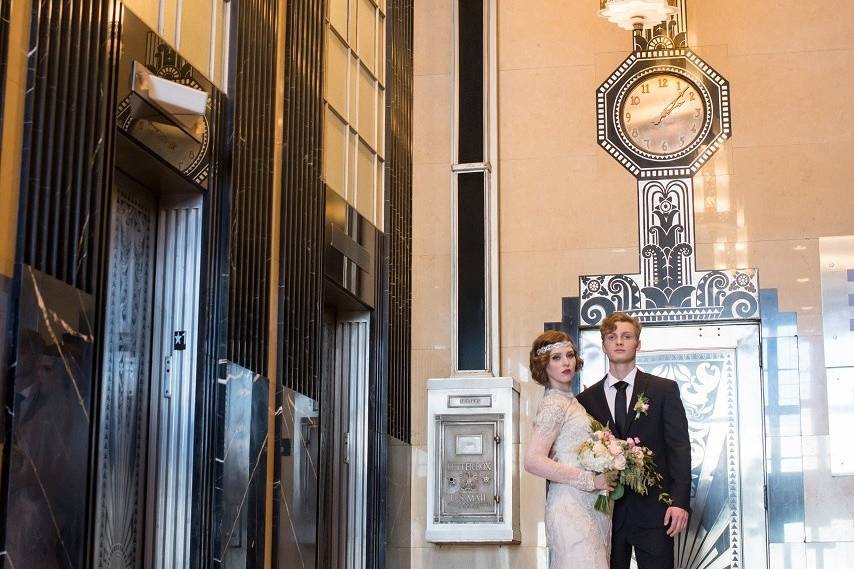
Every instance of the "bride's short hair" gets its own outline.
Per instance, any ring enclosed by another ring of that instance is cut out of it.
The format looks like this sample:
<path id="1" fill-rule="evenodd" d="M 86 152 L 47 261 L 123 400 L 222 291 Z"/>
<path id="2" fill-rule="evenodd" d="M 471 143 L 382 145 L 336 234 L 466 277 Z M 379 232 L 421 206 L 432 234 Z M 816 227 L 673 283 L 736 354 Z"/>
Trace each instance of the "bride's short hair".
<path id="1" fill-rule="evenodd" d="M 543 353 L 537 353 L 543 348 L 551 344 L 566 342 L 570 344 L 576 354 L 576 374 L 583 368 L 584 362 L 575 343 L 569 335 L 562 331 L 558 330 L 551 330 L 545 332 L 537 337 L 534 341 L 531 348 L 529 359 L 529 366 L 532 377 L 538 384 L 548 387 L 549 381 L 546 371 L 550 356 L 550 350 Z"/>

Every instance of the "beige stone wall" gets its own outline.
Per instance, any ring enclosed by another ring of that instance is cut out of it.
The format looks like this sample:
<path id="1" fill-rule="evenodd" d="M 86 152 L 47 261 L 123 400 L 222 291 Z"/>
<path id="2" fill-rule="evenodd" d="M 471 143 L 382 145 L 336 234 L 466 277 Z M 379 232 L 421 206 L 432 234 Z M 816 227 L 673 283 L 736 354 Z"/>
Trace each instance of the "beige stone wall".
<path id="1" fill-rule="evenodd" d="M 0 142 L 0 275 L 12 278 L 15 255 L 17 224 L 17 214 L 20 176 L 26 77 L 27 73 L 26 61 L 28 49 L 31 3 L 27 0 L 12 3 L 10 23 L 3 120 L 3 124 Z"/>
<path id="2" fill-rule="evenodd" d="M 761 287 L 778 289 L 781 311 L 797 311 L 802 405 L 801 445 L 812 460 L 826 461 L 828 434 L 823 354 L 818 237 L 854 234 L 854 198 L 852 192 L 854 137 L 854 36 L 848 24 L 854 16 L 854 4 L 841 0 L 820 4 L 790 0 L 757 3 L 693 0 L 688 3 L 690 47 L 731 81 L 733 136 L 695 179 L 697 269 L 758 267 Z M 501 372 L 522 381 L 521 430 L 522 454 L 541 389 L 530 381 L 526 365 L 528 346 L 546 322 L 561 319 L 561 298 L 578 295 L 578 275 L 638 271 L 637 199 L 635 179 L 596 144 L 594 90 L 631 49 L 630 35 L 596 16 L 596 3 L 504 0 L 498 2 L 498 47 Z M 450 375 L 451 273 L 452 0 L 415 3 L 413 311 L 413 425 L 412 566 L 452 568 L 546 567 L 542 513 L 544 483 L 522 473 L 522 544 L 517 546 L 434 546 L 424 540 L 426 465 L 426 378 Z M 821 502 L 806 500 L 806 516 L 850 517 L 850 504 L 841 498 L 854 490 L 851 480 L 806 470 L 805 487 L 829 489 Z M 854 526 L 833 532 L 807 531 L 807 541 L 846 541 L 835 550 L 853 552 Z"/>
<path id="3" fill-rule="evenodd" d="M 226 35 L 229 5 L 228 0 L 123 0 L 124 6 L 129 9 L 180 53 L 187 61 L 204 74 L 216 85 L 222 89 L 226 83 L 225 70 L 223 64 L 227 49 Z"/>

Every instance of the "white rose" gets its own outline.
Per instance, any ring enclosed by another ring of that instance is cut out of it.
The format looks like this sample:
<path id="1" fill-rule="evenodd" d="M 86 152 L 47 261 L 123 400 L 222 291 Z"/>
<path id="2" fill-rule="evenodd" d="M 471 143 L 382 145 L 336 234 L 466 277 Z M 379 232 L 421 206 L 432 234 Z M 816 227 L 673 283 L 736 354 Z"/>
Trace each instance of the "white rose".
<path id="1" fill-rule="evenodd" d="M 620 454 L 614 458 L 613 465 L 618 470 L 624 470 L 626 467 L 626 459 L 624 455 Z"/>

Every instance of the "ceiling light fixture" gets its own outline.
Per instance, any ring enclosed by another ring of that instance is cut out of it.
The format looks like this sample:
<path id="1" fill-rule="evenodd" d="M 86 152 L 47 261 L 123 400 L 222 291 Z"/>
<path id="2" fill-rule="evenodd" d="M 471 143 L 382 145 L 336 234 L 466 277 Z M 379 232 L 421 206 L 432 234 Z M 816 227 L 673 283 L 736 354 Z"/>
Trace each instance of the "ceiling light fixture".
<path id="1" fill-rule="evenodd" d="M 600 0 L 600 7 L 599 14 L 624 30 L 632 30 L 649 29 L 663 22 L 676 11 L 676 0 Z"/>

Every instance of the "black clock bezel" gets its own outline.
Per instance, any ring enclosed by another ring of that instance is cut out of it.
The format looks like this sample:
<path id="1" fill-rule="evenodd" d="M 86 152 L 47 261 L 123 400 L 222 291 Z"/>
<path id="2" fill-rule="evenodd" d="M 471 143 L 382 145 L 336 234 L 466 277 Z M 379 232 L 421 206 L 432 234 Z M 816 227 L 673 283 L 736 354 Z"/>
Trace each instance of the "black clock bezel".
<path id="1" fill-rule="evenodd" d="M 657 178 L 672 178 L 693 176 L 731 134 L 729 104 L 729 82 L 690 50 L 684 49 L 633 52 L 597 90 L 597 142 L 635 176 L 642 179 Z M 691 143 L 688 150 L 684 149 L 670 154 L 653 154 L 639 148 L 628 139 L 623 130 L 619 105 L 622 95 L 642 78 L 665 70 L 670 73 L 677 72 L 691 82 L 704 97 L 706 130 Z"/>

